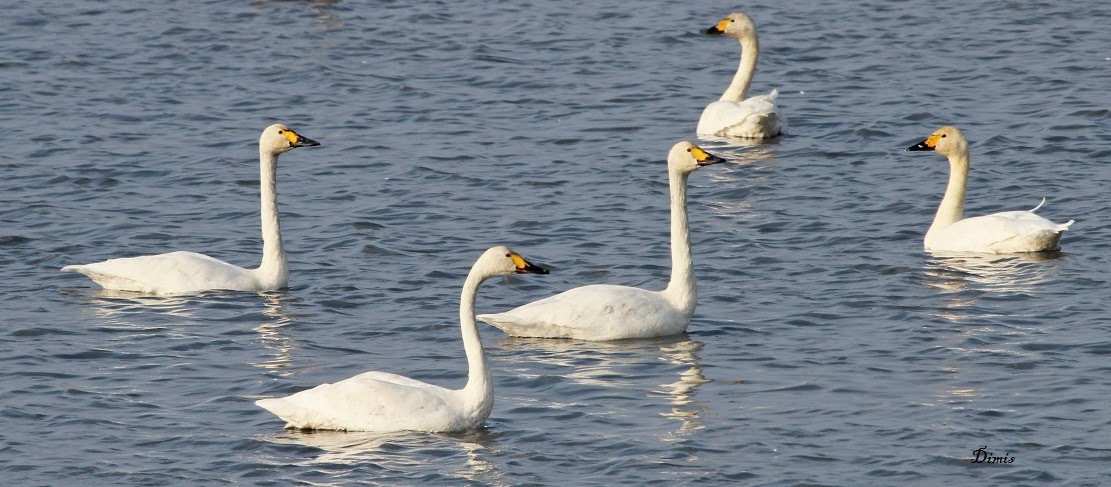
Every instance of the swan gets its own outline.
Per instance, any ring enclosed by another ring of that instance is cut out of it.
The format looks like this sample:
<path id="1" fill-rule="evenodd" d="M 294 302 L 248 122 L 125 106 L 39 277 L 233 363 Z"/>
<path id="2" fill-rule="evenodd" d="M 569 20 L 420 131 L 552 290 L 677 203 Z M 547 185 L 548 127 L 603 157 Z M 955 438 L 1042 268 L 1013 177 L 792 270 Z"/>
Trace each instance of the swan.
<path id="1" fill-rule="evenodd" d="M 906 149 L 908 151 L 933 151 L 948 157 L 950 165 L 950 176 L 948 186 L 932 224 L 925 236 L 924 247 L 926 251 L 945 251 L 991 253 L 995 254 L 1046 251 L 1059 249 L 1059 241 L 1063 233 L 1075 220 L 1060 225 L 1034 214 L 1046 200 L 1030 211 L 1010 211 L 963 219 L 962 215 L 969 170 L 968 143 L 962 132 L 954 126 L 946 126 L 937 130 L 923 141 Z"/>
<path id="2" fill-rule="evenodd" d="M 548 274 L 547 270 L 529 263 L 518 254 L 503 246 L 488 249 L 473 266 L 464 283 L 460 304 L 460 325 L 469 368 L 467 385 L 461 390 L 448 389 L 395 374 L 374 371 L 361 374 L 333 384 L 325 384 L 282 398 L 261 399 L 255 403 L 286 421 L 287 428 L 363 431 L 386 433 L 405 431 L 434 432 L 461 432 L 480 427 L 489 416 L 493 403 L 493 383 L 475 321 L 474 308 L 477 290 L 482 282 L 491 277 L 516 273 Z"/>
<path id="3" fill-rule="evenodd" d="M 671 149 L 668 158 L 668 169 L 670 189 L 672 275 L 667 288 L 660 292 L 625 286 L 599 284 L 580 287 L 501 313 L 478 315 L 479 319 L 513 336 L 547 338 L 567 338 L 598 341 L 666 336 L 685 332 L 694 311 L 697 299 L 697 287 L 692 264 L 686 202 L 687 177 L 701 166 L 724 162 L 722 158 L 710 154 L 689 142 L 680 142 Z"/>
<path id="4" fill-rule="evenodd" d="M 739 11 L 730 14 L 713 27 L 702 31 L 705 34 L 725 35 L 739 40 L 743 49 L 739 67 L 730 85 L 719 100 L 708 105 L 702 113 L 696 131 L 700 135 L 762 139 L 775 137 L 787 133 L 787 119 L 779 113 L 776 103 L 778 91 L 773 89 L 769 94 L 746 98 L 755 69 L 759 53 L 759 44 L 755 24 L 749 16 Z"/>
<path id="5" fill-rule="evenodd" d="M 315 141 L 304 137 L 282 124 L 274 124 L 264 130 L 259 141 L 261 176 L 261 222 L 263 242 L 262 264 L 256 269 L 245 269 L 199 253 L 179 251 L 156 255 L 112 259 L 97 263 L 65 266 L 61 271 L 81 273 L 91 278 L 94 282 L 107 289 L 156 294 L 175 294 L 192 293 L 210 290 L 265 291 L 280 289 L 288 284 L 288 264 L 281 238 L 276 196 L 276 163 L 279 155 L 295 148 L 320 145 Z"/>

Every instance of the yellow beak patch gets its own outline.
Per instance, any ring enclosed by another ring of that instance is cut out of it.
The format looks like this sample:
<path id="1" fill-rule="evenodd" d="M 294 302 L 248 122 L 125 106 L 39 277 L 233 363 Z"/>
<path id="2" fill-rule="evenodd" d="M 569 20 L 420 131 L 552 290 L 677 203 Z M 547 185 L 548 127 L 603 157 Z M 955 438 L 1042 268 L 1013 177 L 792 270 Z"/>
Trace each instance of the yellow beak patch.
<path id="1" fill-rule="evenodd" d="M 941 134 L 934 134 L 930 136 L 925 140 L 925 145 L 931 149 L 935 148 L 938 142 L 942 136 Z"/>
<path id="2" fill-rule="evenodd" d="M 695 146 L 690 148 L 690 152 L 695 158 L 699 162 L 705 161 L 709 156 L 707 153 L 698 147 Z"/>
<path id="3" fill-rule="evenodd" d="M 726 28 L 729 24 L 731 22 L 730 19 L 724 19 L 718 23 L 715 27 L 718 31 L 720 31 L 724 32 Z"/>
<path id="4" fill-rule="evenodd" d="M 291 144 L 296 144 L 300 136 L 291 130 L 285 130 L 282 134 L 288 139 Z"/>
<path id="5" fill-rule="evenodd" d="M 515 253 L 510 253 L 510 257 L 514 264 L 518 269 L 523 269 L 529 266 L 524 259 L 519 255 Z"/>

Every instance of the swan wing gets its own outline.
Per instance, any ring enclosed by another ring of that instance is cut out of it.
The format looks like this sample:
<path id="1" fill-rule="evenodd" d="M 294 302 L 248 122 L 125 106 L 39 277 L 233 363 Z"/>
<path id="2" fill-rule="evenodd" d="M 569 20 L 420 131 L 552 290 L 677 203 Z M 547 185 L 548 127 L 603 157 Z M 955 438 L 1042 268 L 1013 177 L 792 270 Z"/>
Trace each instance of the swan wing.
<path id="1" fill-rule="evenodd" d="M 680 312 L 659 293 L 633 287 L 609 285 L 593 285 L 576 288 L 502 313 L 479 315 L 479 319 L 500 329 L 512 336 L 550 338 L 568 338 L 588 340 L 609 340 L 663 336 L 680 333 L 686 329 L 690 317 Z"/>
<path id="2" fill-rule="evenodd" d="M 217 289 L 242 290 L 256 290 L 257 284 L 252 278 L 250 271 L 202 254 L 181 251 L 164 254 L 112 259 L 98 263 L 64 266 L 61 271 L 76 272 L 89 276 L 96 283 L 107 289 L 163 294 L 183 293 Z"/>
<path id="3" fill-rule="evenodd" d="M 947 228 L 928 245 L 928 250 L 959 251 L 998 253 L 1032 252 L 1058 249 L 1061 235 L 1074 221 L 1058 224 L 1037 215 L 1030 211 L 1008 211 L 960 220 Z"/>
<path id="4" fill-rule="evenodd" d="M 700 135 L 714 135 L 747 138 L 768 138 L 787 133 L 787 119 L 779 114 L 777 104 L 778 90 L 773 90 L 770 94 L 756 96 L 737 102 L 722 100 L 712 103 L 705 108 L 702 114 L 696 131 Z"/>
<path id="5" fill-rule="evenodd" d="M 459 421 L 452 399 L 453 391 L 402 376 L 378 372 L 369 372 L 335 383 L 325 384 L 282 398 L 273 398 L 256 401 L 257 405 L 271 412 L 287 422 L 286 428 L 387 432 L 404 431 L 448 431 Z"/>

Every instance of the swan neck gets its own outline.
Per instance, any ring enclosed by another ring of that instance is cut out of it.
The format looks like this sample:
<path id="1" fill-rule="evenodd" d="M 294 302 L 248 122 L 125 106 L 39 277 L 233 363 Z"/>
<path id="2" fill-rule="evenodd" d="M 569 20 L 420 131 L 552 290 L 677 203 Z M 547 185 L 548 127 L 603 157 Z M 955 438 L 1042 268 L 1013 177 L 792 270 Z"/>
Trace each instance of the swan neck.
<path id="1" fill-rule="evenodd" d="M 475 303 L 478 289 L 481 283 L 489 277 L 473 268 L 465 281 L 461 295 L 460 308 L 460 324 L 464 348 L 468 362 L 468 381 L 462 392 L 466 402 L 472 405 L 480 414 L 484 410 L 487 415 L 492 407 L 493 399 L 493 390 L 492 373 L 488 366 L 475 318 Z"/>
<path id="2" fill-rule="evenodd" d="M 740 39 L 740 43 L 742 47 L 741 57 L 738 69 L 730 85 L 719 100 L 723 101 L 740 102 L 746 98 L 756 66 L 759 53 L 759 47 L 758 40 L 754 32 L 752 36 Z"/>
<path id="3" fill-rule="evenodd" d="M 688 174 L 669 170 L 671 225 L 670 243 L 672 260 L 672 272 L 670 282 L 663 293 L 680 308 L 693 312 L 697 298 L 697 285 L 693 269 L 689 230 L 686 193 Z"/>
<path id="4" fill-rule="evenodd" d="M 969 170 L 969 159 L 967 151 L 949 156 L 950 168 L 950 175 L 948 185 L 944 196 L 940 204 L 933 223 L 927 233 L 927 240 L 933 233 L 942 231 L 962 218 Z"/>
<path id="5" fill-rule="evenodd" d="M 258 270 L 259 278 L 267 287 L 284 287 L 288 282 L 288 268 L 287 259 L 281 237 L 279 214 L 277 203 L 276 174 L 278 155 L 271 152 L 260 150 L 261 227 L 263 242 L 263 255 L 261 264 Z"/>

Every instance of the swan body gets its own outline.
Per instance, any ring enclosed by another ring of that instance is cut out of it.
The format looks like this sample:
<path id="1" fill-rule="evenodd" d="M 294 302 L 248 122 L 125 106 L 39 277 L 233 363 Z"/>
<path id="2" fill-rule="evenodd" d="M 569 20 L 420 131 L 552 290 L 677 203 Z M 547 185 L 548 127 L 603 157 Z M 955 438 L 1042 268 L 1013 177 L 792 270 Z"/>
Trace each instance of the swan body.
<path id="1" fill-rule="evenodd" d="M 948 157 L 950 164 L 950 177 L 948 186 L 932 225 L 927 232 L 924 241 L 924 250 L 931 251 L 991 253 L 995 254 L 1031 252 L 1058 250 L 1061 236 L 1075 220 L 1060 225 L 1035 214 L 1045 201 L 1029 211 L 1009 211 L 962 219 L 969 168 L 968 144 L 962 132 L 955 127 L 947 126 L 939 129 L 922 142 L 907 148 L 907 151 L 933 151 Z"/>
<path id="2" fill-rule="evenodd" d="M 287 422 L 287 428 L 382 432 L 416 431 L 427 432 L 460 432 L 480 427 L 489 416 L 493 403 L 493 383 L 475 321 L 474 306 L 477 290 L 481 283 L 490 277 L 515 273 L 548 273 L 543 269 L 529 263 L 506 247 L 495 247 L 486 251 L 473 266 L 464 284 L 460 306 L 460 323 L 469 369 L 468 382 L 462 390 L 452 390 L 394 374 L 379 372 L 368 372 L 331 384 L 325 384 L 282 398 L 256 400 L 257 405 L 273 413 Z"/>
<path id="3" fill-rule="evenodd" d="M 210 290 L 265 291 L 280 289 L 288 284 L 288 264 L 281 238 L 276 198 L 276 163 L 279 155 L 295 148 L 320 145 L 316 141 L 303 137 L 284 125 L 276 124 L 264 129 L 259 142 L 260 159 L 262 232 L 264 244 L 262 262 L 258 269 L 245 269 L 199 253 L 180 251 L 156 255 L 114 259 L 90 264 L 64 266 L 61 271 L 82 273 L 104 288 L 153 294 L 179 294 L 200 292 Z"/>
<path id="4" fill-rule="evenodd" d="M 775 137 L 786 133 L 788 125 L 785 117 L 779 114 L 776 102 L 778 91 L 773 89 L 769 94 L 746 98 L 755 69 L 759 53 L 759 45 L 755 24 L 749 16 L 743 13 L 736 12 L 730 14 L 716 25 L 702 32 L 708 34 L 723 35 L 738 39 L 742 46 L 742 55 L 739 67 L 729 87 L 718 101 L 712 103 L 705 108 L 700 118 L 696 131 L 700 135 L 724 136 L 728 137 L 762 139 Z"/>
<path id="5" fill-rule="evenodd" d="M 668 162 L 671 203 L 671 237 L 672 271 L 670 283 L 664 291 L 656 292 L 633 287 L 613 285 L 592 285 L 576 288 L 502 313 L 478 315 L 479 319 L 513 336 L 547 338 L 566 338 L 597 341 L 667 336 L 684 332 L 694 312 L 697 299 L 697 287 L 692 265 L 686 202 L 687 177 L 701 166 L 725 161 L 688 142 L 680 142 L 670 150 Z"/>

